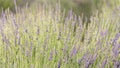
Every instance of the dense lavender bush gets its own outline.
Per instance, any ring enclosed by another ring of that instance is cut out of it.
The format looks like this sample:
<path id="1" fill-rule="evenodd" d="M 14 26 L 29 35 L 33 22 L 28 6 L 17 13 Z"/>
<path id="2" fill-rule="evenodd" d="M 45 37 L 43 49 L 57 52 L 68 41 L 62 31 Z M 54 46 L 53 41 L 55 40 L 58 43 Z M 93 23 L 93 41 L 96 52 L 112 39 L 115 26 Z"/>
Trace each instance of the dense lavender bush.
<path id="1" fill-rule="evenodd" d="M 120 62 L 120 55 L 119 57 L 120 49 L 120 23 L 120 19 L 119 15 L 120 11 L 117 9 L 119 6 L 119 1 L 117 1 L 118 4 L 114 5 L 111 10 L 111 8 L 105 6 L 100 14 L 96 13 L 90 17 L 90 24 L 88 25 L 88 29 L 86 29 L 85 24 L 83 25 L 82 17 L 75 14 L 74 14 L 73 10 L 71 10 L 67 13 L 66 13 L 60 9 L 60 5 L 56 6 L 56 8 L 54 8 L 48 5 L 46 7 L 45 4 L 42 8 L 38 6 L 33 10 L 30 8 L 26 8 L 19 10 L 14 14 L 8 11 L 3 12 L 0 21 L 0 68 L 99 68 L 119 68 Z M 117 13 L 114 13 L 114 10 L 116 10 Z"/>

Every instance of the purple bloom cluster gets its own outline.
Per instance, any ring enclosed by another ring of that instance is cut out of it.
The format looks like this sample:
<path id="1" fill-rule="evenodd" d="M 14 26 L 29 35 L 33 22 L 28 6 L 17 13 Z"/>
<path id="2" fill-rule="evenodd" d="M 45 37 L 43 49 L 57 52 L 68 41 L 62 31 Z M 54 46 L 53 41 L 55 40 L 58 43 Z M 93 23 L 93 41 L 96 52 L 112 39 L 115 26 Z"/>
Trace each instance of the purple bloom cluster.
<path id="1" fill-rule="evenodd" d="M 115 57 L 119 56 L 120 50 L 119 51 L 120 47 L 120 43 L 117 43 L 117 42 L 120 37 L 120 33 L 116 34 L 116 35 L 113 41 L 113 46 L 112 50 L 113 54 Z"/>

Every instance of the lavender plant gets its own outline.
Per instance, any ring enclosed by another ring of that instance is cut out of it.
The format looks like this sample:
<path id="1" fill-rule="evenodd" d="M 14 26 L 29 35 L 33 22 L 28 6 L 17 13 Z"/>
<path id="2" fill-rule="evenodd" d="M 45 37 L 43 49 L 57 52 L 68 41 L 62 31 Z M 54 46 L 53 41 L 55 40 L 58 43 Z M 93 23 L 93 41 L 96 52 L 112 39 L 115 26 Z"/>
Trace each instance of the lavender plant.
<path id="1" fill-rule="evenodd" d="M 118 5 L 115 5 L 112 9 L 106 6 L 102 9 L 102 13 L 98 14 L 99 13 L 95 13 L 90 19 L 90 24 L 88 25 L 88 29 L 86 29 L 86 25 L 85 24 L 83 25 L 82 17 L 81 16 L 77 16 L 71 9 L 66 17 L 66 13 L 60 9 L 60 5 L 59 4 L 56 8 L 52 8 L 49 6 L 47 6 L 47 11 L 45 6 L 41 8 L 39 6 L 34 10 L 27 8 L 20 10 L 15 14 L 12 13 L 7 10 L 6 11 L 2 13 L 2 15 L 0 19 L 0 65 L 1 68 L 99 68 L 97 67 L 104 68 L 111 68 L 116 67 L 114 68 L 119 68 L 120 60 L 119 54 L 120 52 L 119 47 L 120 49 L 120 37 L 119 28 L 120 26 L 118 25 L 120 20 L 119 14 L 115 13 L 115 15 L 113 12 L 114 8 L 118 7 Z"/>

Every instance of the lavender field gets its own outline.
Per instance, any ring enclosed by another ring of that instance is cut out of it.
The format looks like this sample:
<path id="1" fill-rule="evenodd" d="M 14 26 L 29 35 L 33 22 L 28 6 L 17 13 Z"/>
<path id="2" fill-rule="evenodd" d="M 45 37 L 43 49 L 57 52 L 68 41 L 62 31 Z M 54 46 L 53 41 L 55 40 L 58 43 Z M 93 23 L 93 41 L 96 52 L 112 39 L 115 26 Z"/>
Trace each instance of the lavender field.
<path id="1" fill-rule="evenodd" d="M 57 4 L 54 8 L 48 5 L 42 7 L 38 6 L 36 6 L 33 11 L 32 9 L 34 8 L 28 8 L 26 7 L 17 11 L 16 13 L 12 13 L 9 9 L 4 12 L 1 13 L 0 22 L 0 68 L 120 68 L 120 1 L 118 0 L 117 0 L 114 5 L 111 6 L 113 7 L 105 6 L 103 7 L 101 12 L 99 14 L 99 11 L 95 12 L 94 13 L 94 14 L 90 16 L 90 22 L 83 22 L 83 17 L 78 15 L 74 13 L 72 9 L 67 12 L 61 10 L 61 5 Z"/>

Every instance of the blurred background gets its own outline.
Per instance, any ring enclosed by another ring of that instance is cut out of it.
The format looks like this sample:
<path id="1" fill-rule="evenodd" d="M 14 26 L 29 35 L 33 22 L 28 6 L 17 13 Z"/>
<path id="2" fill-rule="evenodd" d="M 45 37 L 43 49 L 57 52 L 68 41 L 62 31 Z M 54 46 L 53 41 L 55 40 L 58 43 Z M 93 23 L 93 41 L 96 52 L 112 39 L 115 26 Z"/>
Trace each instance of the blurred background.
<path id="1" fill-rule="evenodd" d="M 2 10 L 4 11 L 8 9 L 9 7 L 10 11 L 13 11 L 11 12 L 15 13 L 15 5 L 20 8 L 22 8 L 26 7 L 26 5 L 29 7 L 33 8 L 34 11 L 34 7 L 42 5 L 46 4 L 44 5 L 52 5 L 50 6 L 55 7 L 57 2 L 58 3 L 61 5 L 61 10 L 65 10 L 67 12 L 72 9 L 75 14 L 78 15 L 82 15 L 84 17 L 88 18 L 96 12 L 99 11 L 97 12 L 102 12 L 102 8 L 106 6 L 110 7 L 111 8 L 117 3 L 117 1 L 118 0 L 114 1 L 116 0 L 112 1 L 114 0 L 0 0 L 0 12 L 1 14 Z M 116 2 L 115 4 L 114 2 L 115 2 Z"/>

